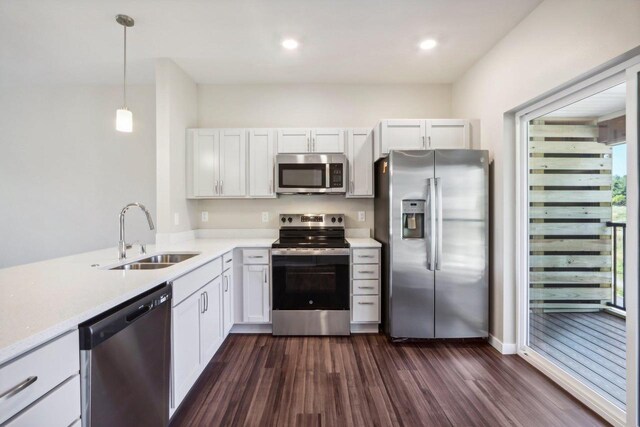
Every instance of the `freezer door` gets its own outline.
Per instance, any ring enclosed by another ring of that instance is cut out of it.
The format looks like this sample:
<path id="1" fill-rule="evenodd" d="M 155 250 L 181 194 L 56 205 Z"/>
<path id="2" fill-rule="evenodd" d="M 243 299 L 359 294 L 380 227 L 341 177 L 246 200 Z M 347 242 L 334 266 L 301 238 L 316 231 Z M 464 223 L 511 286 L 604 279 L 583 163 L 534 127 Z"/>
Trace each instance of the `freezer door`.
<path id="1" fill-rule="evenodd" d="M 436 232 L 438 236 L 436 252 L 435 319 L 435 337 L 443 338 L 488 337 L 488 153 L 483 150 L 436 150 L 435 157 L 436 197 L 438 202 L 436 211 L 437 221 Z"/>
<path id="2" fill-rule="evenodd" d="M 436 227 L 430 214 L 432 202 L 430 195 L 436 193 L 429 188 L 433 185 L 435 155 L 433 151 L 414 151 L 392 151 L 389 156 L 391 229 L 389 297 L 389 335 L 395 337 L 434 338 L 434 271 L 429 269 L 428 260 L 431 256 L 429 243 L 433 237 L 430 231 Z M 403 201 L 423 201 L 421 205 L 425 211 L 424 215 L 404 215 L 408 224 L 403 224 Z M 408 227 L 413 230 L 421 225 L 414 222 L 424 220 L 424 235 L 420 237 L 417 233 L 403 233 L 403 227 Z"/>

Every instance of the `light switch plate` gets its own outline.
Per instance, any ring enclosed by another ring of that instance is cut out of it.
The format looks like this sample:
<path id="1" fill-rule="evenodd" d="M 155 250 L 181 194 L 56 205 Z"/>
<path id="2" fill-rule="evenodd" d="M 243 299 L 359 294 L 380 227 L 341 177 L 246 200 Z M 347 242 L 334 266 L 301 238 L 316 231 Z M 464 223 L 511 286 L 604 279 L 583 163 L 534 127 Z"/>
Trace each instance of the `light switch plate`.
<path id="1" fill-rule="evenodd" d="M 265 223 L 269 222 L 269 212 L 262 212 L 262 222 Z"/>
<path id="2" fill-rule="evenodd" d="M 366 220 L 365 217 L 365 211 L 358 211 L 358 221 L 360 222 L 364 222 Z"/>
<path id="3" fill-rule="evenodd" d="M 201 214 L 201 221 L 204 222 L 208 222 L 209 217 L 208 216 L 208 212 L 206 211 L 202 211 Z"/>
<path id="4" fill-rule="evenodd" d="M 177 213 L 174 213 L 174 225 L 179 225 L 180 222 L 179 213 L 175 212 Z"/>

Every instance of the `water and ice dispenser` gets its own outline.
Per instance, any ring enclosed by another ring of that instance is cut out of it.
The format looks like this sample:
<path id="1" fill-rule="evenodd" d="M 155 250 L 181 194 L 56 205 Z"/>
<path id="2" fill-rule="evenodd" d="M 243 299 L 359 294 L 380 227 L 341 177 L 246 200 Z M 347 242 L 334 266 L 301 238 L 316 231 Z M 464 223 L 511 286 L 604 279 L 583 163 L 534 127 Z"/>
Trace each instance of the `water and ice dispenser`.
<path id="1" fill-rule="evenodd" d="M 408 199 L 402 201 L 402 239 L 423 239 L 425 235 L 424 231 L 425 217 L 425 211 L 426 201 L 421 199 Z"/>

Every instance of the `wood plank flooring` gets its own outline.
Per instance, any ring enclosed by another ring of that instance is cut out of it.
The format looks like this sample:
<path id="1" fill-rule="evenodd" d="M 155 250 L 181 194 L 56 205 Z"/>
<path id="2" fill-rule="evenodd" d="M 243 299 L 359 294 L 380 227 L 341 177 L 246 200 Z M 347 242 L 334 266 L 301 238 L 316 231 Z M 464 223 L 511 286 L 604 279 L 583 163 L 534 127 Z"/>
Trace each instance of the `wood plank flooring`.
<path id="1" fill-rule="evenodd" d="M 307 337 L 273 337 L 269 335 L 230 335 L 172 420 L 171 426 L 480 426 L 592 426 L 607 425 L 604 421 L 553 383 L 518 356 L 503 356 L 485 342 L 429 342 L 392 344 L 382 335 L 371 334 L 329 338 Z"/>
<path id="2" fill-rule="evenodd" d="M 626 407 L 626 325 L 624 319 L 602 312 L 596 313 L 531 313 L 530 318 L 530 346 L 566 371 L 582 381 L 622 409 Z"/>

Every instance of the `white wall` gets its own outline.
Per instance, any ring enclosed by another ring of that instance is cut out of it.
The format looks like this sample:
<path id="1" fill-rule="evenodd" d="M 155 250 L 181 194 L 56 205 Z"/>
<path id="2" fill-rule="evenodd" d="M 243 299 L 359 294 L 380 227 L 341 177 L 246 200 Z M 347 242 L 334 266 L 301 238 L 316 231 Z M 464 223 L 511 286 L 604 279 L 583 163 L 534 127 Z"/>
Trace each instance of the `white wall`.
<path id="1" fill-rule="evenodd" d="M 451 86 L 443 84 L 425 85 L 362 85 L 340 84 L 275 84 L 271 85 L 198 85 L 198 127 L 373 127 L 380 118 L 438 118 L 451 117 Z M 205 210 L 210 213 L 208 223 L 199 222 L 199 228 L 277 228 L 277 214 L 290 212 L 338 212 L 347 214 L 347 227 L 373 228 L 373 199 L 346 199 L 341 196 L 281 196 L 274 200 L 199 200 L 198 212 Z M 261 211 L 269 211 L 271 219 L 268 223 L 261 223 Z M 366 211 L 366 222 L 357 222 L 357 211 Z"/>
<path id="2" fill-rule="evenodd" d="M 2 89 L 0 93 L 0 210 L 0 268 L 111 246 L 117 254 L 119 210 L 127 203 L 137 201 L 147 205 L 155 219 L 155 103 L 153 86 L 133 86 L 128 89 L 128 104 L 134 115 L 134 133 L 126 134 L 115 131 L 115 113 L 122 103 L 122 86 L 63 86 Z M 154 242 L 154 232 L 150 232 L 142 212 L 131 211 L 127 216 L 128 241 Z"/>
<path id="3" fill-rule="evenodd" d="M 196 201 L 186 200 L 186 185 L 185 181 L 186 167 L 186 128 L 196 127 L 197 121 L 197 91 L 195 82 L 180 68 L 172 61 L 168 59 L 159 59 L 156 63 L 156 102 L 157 152 L 157 193 L 159 214 L 158 219 L 158 233 L 162 234 L 188 231 L 196 228 Z M 177 214 L 179 223 L 174 222 Z"/>
<path id="4" fill-rule="evenodd" d="M 505 113 L 623 53 L 640 45 L 640 1 L 580 0 L 547 0 L 539 6 L 459 79 L 453 86 L 452 112 L 454 116 L 479 118 L 482 124 L 481 131 L 482 148 L 490 149 L 494 160 L 493 217 L 494 222 L 492 264 L 493 288 L 491 333 L 506 344 L 515 344 L 515 155 L 514 136 L 510 121 L 504 118 Z"/>

